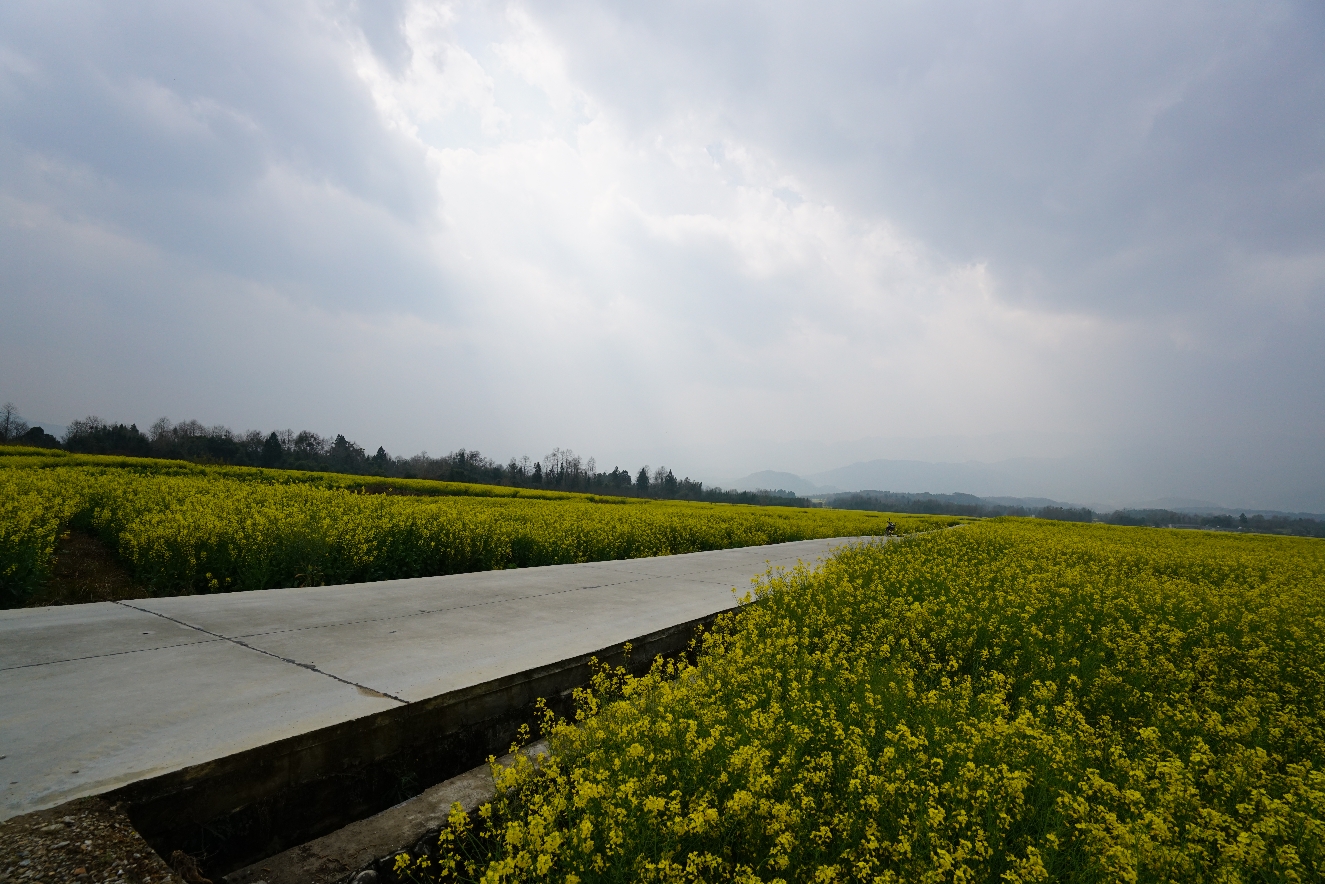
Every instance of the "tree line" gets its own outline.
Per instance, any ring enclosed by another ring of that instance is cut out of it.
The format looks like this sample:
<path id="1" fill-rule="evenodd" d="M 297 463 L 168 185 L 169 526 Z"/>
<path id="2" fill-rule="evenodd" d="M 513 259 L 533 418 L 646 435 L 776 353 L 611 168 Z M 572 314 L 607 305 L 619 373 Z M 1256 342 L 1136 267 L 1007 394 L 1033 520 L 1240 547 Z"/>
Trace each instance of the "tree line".
<path id="1" fill-rule="evenodd" d="M 862 491 L 829 495 L 826 503 L 834 508 L 977 517 L 1016 516 L 1082 522 L 1100 522 L 1113 525 L 1204 529 L 1325 538 L 1325 520 L 1286 515 L 1244 514 L 1239 515 L 1186 513 L 1163 509 L 1122 509 L 1105 513 L 1082 507 L 1008 505 L 967 494 L 921 494 L 876 491 Z"/>
<path id="2" fill-rule="evenodd" d="M 59 440 L 47 433 L 40 427 L 31 427 L 22 418 L 14 404 L 7 402 L 0 406 L 0 443 L 25 445 L 34 447 L 55 448 L 61 447 Z"/>
<path id="3" fill-rule="evenodd" d="M 1200 514 L 1184 513 L 1163 509 L 1127 509 L 1099 515 L 1097 519 L 1110 524 L 1157 527 L 1186 527 L 1325 538 L 1325 521 L 1300 516 L 1255 514 L 1249 516 L 1243 513 L 1235 517 L 1230 514 Z"/>
<path id="4" fill-rule="evenodd" d="M 636 497 L 766 505 L 809 507 L 813 502 L 784 490 L 737 491 L 705 486 L 701 481 L 677 477 L 671 468 L 643 466 L 634 472 L 617 467 L 600 471 L 594 458 L 583 459 L 571 450 L 558 448 L 539 460 L 511 457 L 506 464 L 465 448 L 435 458 L 424 452 L 410 457 L 392 456 L 381 446 L 372 454 L 342 434 L 327 437 L 311 431 L 235 432 L 222 425 L 206 426 L 195 420 L 174 423 L 163 417 L 144 432 L 134 424 L 112 423 L 93 416 L 73 421 L 59 440 L 37 427 L 28 427 L 11 403 L 0 408 L 0 442 L 61 449 L 74 453 L 160 458 L 201 463 L 331 472 L 394 478 L 412 478 Z"/>
<path id="5" fill-rule="evenodd" d="M 1012 516 L 1048 518 L 1063 521 L 1089 522 L 1094 520 L 1094 514 L 1090 509 L 1057 506 L 1031 507 L 1003 504 L 968 494 L 907 493 L 871 490 L 828 495 L 826 499 L 833 508 L 906 513 L 977 517 Z"/>
<path id="6" fill-rule="evenodd" d="M 393 456 L 380 447 L 372 454 L 343 435 L 323 436 L 311 431 L 235 432 L 222 425 L 206 426 L 194 420 L 174 424 L 162 417 L 144 433 L 134 424 L 110 423 L 94 416 L 72 422 L 60 439 L 26 423 L 11 402 L 0 406 L 0 443 L 64 449 L 68 452 L 180 460 L 201 463 L 331 472 L 395 478 L 413 478 L 635 497 L 805 507 L 819 504 L 785 490 L 734 491 L 675 476 L 670 468 L 644 466 L 634 473 L 620 468 L 600 472 L 594 458 L 583 459 L 569 449 L 556 448 L 539 461 L 524 456 L 501 463 L 474 450 L 462 449 L 434 458 L 425 452 L 409 457 Z M 1104 514 L 1084 507 L 1010 505 L 972 495 L 863 491 L 828 495 L 825 504 L 833 508 L 972 517 L 1015 516 L 1133 526 L 1196 528 L 1325 538 L 1325 520 L 1282 515 L 1202 515 L 1162 509 L 1123 509 Z"/>

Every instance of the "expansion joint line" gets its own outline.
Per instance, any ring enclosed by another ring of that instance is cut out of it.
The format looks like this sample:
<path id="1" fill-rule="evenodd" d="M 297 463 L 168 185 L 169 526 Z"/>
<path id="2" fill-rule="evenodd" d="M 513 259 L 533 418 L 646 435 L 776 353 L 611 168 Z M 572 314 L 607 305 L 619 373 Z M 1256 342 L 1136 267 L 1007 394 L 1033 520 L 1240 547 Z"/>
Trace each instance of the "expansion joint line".
<path id="1" fill-rule="evenodd" d="M 228 642 L 297 667 L 311 671 L 356 689 L 365 694 L 391 700 L 404 705 L 407 701 L 399 697 L 368 687 L 319 669 L 315 665 L 302 663 L 279 655 L 247 643 L 239 639 L 219 634 L 187 622 L 122 601 L 114 602 L 142 613 L 153 615 L 220 640 Z"/>

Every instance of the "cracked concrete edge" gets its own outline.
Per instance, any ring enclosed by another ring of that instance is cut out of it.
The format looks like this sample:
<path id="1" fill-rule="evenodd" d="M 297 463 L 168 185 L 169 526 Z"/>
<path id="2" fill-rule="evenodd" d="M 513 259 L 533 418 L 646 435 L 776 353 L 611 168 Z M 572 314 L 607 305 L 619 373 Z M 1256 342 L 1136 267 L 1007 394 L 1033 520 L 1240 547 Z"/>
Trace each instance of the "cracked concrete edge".
<path id="1" fill-rule="evenodd" d="M 224 641 L 300 668 L 320 674 L 340 683 L 356 688 L 364 695 L 392 700 L 404 706 L 407 702 L 399 697 L 381 692 L 322 670 L 311 664 L 304 664 L 257 647 L 238 638 L 226 636 L 174 617 L 144 608 L 138 607 L 123 601 L 119 601 L 115 604 L 169 621 L 211 637 L 216 640 Z"/>
<path id="2" fill-rule="evenodd" d="M 467 814 L 496 797 L 491 767 L 486 763 L 430 788 L 421 794 L 365 819 L 354 822 L 341 829 L 237 870 L 221 878 L 221 884 L 340 884 L 359 872 L 393 860 L 401 851 L 422 852 L 415 847 L 433 842 L 445 826 L 453 805 L 458 803 Z M 537 740 L 519 751 L 533 760 L 549 752 L 546 740 Z M 512 752 L 497 760 L 500 765 L 511 766 L 517 757 Z"/>

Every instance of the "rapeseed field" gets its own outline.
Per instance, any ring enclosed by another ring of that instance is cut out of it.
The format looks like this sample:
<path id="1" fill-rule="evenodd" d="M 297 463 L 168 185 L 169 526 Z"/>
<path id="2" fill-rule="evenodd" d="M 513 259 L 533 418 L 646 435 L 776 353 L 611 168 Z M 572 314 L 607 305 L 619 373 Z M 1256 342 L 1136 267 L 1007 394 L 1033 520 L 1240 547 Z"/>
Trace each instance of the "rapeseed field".
<path id="1" fill-rule="evenodd" d="M 18 606 L 46 580 L 59 536 L 70 527 L 95 532 L 142 584 L 158 594 L 263 589 L 282 586 L 334 584 L 506 568 L 652 556 L 815 538 L 882 534 L 889 516 L 873 513 L 613 498 L 476 485 L 229 467 L 209 467 L 169 461 L 70 455 L 9 448 L 0 452 L 0 605 Z M 893 516 L 902 532 L 938 527 L 958 521 L 949 517 Z"/>
<path id="2" fill-rule="evenodd" d="M 702 638 L 695 664 L 658 662 L 646 677 L 601 670 L 592 689 L 579 693 L 576 721 L 544 721 L 552 753 L 539 764 L 494 765 L 499 794 L 470 818 L 456 808 L 432 855 L 396 857 L 397 875 L 411 881 L 1078 882 L 1321 881 L 1325 866 L 1325 541 L 1012 520 L 998 520 L 840 553 L 819 569 L 764 575 L 740 610 Z"/>

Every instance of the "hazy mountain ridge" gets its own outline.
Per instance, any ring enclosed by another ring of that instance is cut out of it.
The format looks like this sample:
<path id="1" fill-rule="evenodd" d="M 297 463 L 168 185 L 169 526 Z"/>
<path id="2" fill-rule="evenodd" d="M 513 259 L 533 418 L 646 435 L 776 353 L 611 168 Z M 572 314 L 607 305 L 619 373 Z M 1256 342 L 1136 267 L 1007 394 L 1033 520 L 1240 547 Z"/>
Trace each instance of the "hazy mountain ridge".
<path id="1" fill-rule="evenodd" d="M 1045 485 L 1045 474 L 1056 475 L 1064 470 L 1067 462 L 1049 459 L 1023 458 L 990 463 L 976 461 L 958 462 L 934 462 L 898 459 L 881 459 L 857 462 L 843 467 L 804 476 L 788 472 L 769 470 L 753 473 L 742 478 L 716 482 L 722 487 L 740 490 L 752 490 L 782 488 L 803 497 L 873 489 L 907 489 L 907 493 L 968 494 L 993 499 L 1004 497 L 1051 499 L 1046 495 L 1026 494 L 1025 486 Z"/>
<path id="2" fill-rule="evenodd" d="M 854 493 L 895 494 L 909 499 L 927 497 L 953 505 L 1021 507 L 1029 510 L 1050 507 L 1104 511 L 1165 511 L 1195 515 L 1240 515 L 1325 520 L 1325 513 L 1227 506 L 1212 501 L 1179 497 L 1164 497 L 1115 505 L 1092 502 L 1078 503 L 1017 491 L 1026 486 L 1046 485 L 1046 474 L 1057 475 L 1071 466 L 1067 460 L 1043 458 L 1022 458 L 990 463 L 971 461 L 963 463 L 881 459 L 854 463 L 847 466 L 804 476 L 784 471 L 764 470 L 739 479 L 717 482 L 721 487 L 744 491 L 784 489 L 802 497 L 823 497 Z M 945 491 L 912 489 L 951 489 Z"/>
<path id="3" fill-rule="evenodd" d="M 738 491 L 783 490 L 794 492 L 797 496 L 808 497 L 839 492 L 843 489 L 832 486 L 824 486 L 792 473 L 770 470 L 765 470 L 750 474 L 740 479 L 725 480 L 714 483 L 719 487 Z"/>

